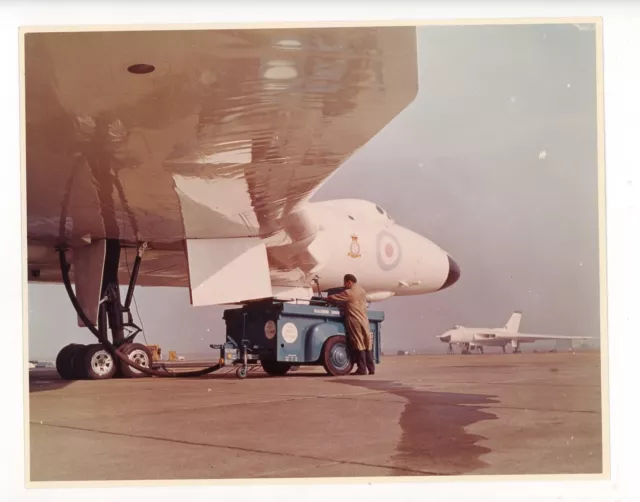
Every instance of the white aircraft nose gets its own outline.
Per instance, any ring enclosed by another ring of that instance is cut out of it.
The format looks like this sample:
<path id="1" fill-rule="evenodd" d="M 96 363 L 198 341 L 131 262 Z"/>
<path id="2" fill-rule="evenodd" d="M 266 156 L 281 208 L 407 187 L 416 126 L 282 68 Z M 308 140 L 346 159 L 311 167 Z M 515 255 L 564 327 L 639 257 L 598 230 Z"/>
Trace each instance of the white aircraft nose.
<path id="1" fill-rule="evenodd" d="M 446 279 L 443 285 L 438 289 L 441 290 L 445 289 L 456 283 L 459 279 L 461 274 L 460 269 L 457 263 L 451 256 L 447 255 L 448 259 L 449 267 L 449 271 Z"/>

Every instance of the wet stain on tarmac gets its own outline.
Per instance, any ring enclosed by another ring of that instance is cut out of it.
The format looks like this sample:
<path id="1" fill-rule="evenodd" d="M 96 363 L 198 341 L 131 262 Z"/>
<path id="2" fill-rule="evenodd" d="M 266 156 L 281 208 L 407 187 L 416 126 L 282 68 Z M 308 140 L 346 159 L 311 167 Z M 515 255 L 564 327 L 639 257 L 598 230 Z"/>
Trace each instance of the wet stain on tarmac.
<path id="1" fill-rule="evenodd" d="M 408 401 L 399 419 L 402 435 L 393 458 L 394 467 L 401 468 L 411 466 L 415 469 L 433 472 L 443 475 L 452 475 L 467 474 L 488 464 L 480 458 L 492 450 L 477 443 L 487 438 L 482 436 L 468 433 L 465 428 L 480 421 L 497 419 L 496 415 L 482 410 L 483 405 L 499 402 L 493 396 L 465 394 L 419 390 L 396 382 L 375 380 L 370 381 L 353 380 L 339 382 L 349 385 L 400 396 Z"/>

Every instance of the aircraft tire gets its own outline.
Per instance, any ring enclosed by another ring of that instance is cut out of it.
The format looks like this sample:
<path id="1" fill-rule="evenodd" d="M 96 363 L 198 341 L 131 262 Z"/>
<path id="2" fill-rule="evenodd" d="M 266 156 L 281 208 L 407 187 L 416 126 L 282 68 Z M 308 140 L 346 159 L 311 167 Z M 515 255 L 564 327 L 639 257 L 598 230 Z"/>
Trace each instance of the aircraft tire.
<path id="1" fill-rule="evenodd" d="M 267 360 L 265 361 L 261 361 L 261 365 L 264 371 L 270 376 L 283 376 L 288 373 L 291 368 L 291 364 L 277 361 L 271 361 Z"/>
<path id="2" fill-rule="evenodd" d="M 114 377 L 117 371 L 118 366 L 117 362 L 109 352 L 100 344 L 94 344 L 86 347 L 84 354 L 84 364 L 88 379 L 93 380 L 106 380 Z"/>
<path id="3" fill-rule="evenodd" d="M 151 369 L 153 360 L 150 350 L 144 345 L 137 343 L 130 343 L 121 352 L 128 357 L 141 366 Z M 120 362 L 120 373 L 123 378 L 138 378 L 149 377 L 149 375 L 145 374 L 121 361 Z"/>
<path id="4" fill-rule="evenodd" d="M 329 338 L 324 344 L 321 358 L 323 367 L 328 374 L 332 376 L 341 376 L 348 375 L 352 370 L 354 364 L 350 357 L 348 344 L 345 336 L 339 335 Z"/>
<path id="5" fill-rule="evenodd" d="M 86 351 L 89 346 L 83 345 L 79 345 L 74 348 L 72 353 L 71 360 L 72 370 L 74 375 L 74 379 L 79 380 L 86 379 L 88 375 L 87 374 L 87 369 L 84 362 L 85 358 Z"/>
<path id="6" fill-rule="evenodd" d="M 73 362 L 73 359 L 78 347 L 83 347 L 78 344 L 69 344 L 60 350 L 56 358 L 55 366 L 60 377 L 66 380 L 72 380 L 76 379 Z"/>

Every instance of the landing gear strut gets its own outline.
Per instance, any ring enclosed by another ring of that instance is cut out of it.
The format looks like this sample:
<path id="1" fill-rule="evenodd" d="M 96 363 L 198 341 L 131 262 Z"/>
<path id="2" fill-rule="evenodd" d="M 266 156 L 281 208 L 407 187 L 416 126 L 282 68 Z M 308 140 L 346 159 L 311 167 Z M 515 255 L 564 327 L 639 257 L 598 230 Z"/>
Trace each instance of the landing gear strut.
<path id="1" fill-rule="evenodd" d="M 130 308 L 143 254 L 147 247 L 145 242 L 139 247 L 134 263 L 124 304 L 121 303 L 118 275 L 121 247 L 119 240 L 107 239 L 105 259 L 98 313 L 98 323 L 95 327 L 81 307 L 71 286 L 69 275 L 70 267 L 66 260 L 65 249 L 59 249 L 60 266 L 64 285 L 70 300 L 83 323 L 98 340 L 99 344 L 87 345 L 71 344 L 61 350 L 56 360 L 56 367 L 61 377 L 68 380 L 85 378 L 94 379 L 108 379 L 117 375 L 128 378 L 145 376 L 180 377 L 200 376 L 215 371 L 224 365 L 224 360 L 211 367 L 196 371 L 177 373 L 152 369 L 152 356 L 150 350 L 144 345 L 133 342 L 141 330 L 133 321 Z M 125 329 L 133 330 L 130 334 L 125 335 Z M 107 336 L 110 328 L 112 341 Z"/>
<path id="2" fill-rule="evenodd" d="M 94 333 L 99 343 L 90 345 L 71 344 L 60 351 L 56 361 L 56 366 L 61 376 L 66 379 L 107 379 L 117 376 L 130 377 L 146 375 L 121 361 L 115 352 L 119 350 L 138 365 L 151 370 L 153 356 L 147 347 L 134 341 L 141 330 L 133 321 L 130 309 L 134 290 L 146 244 L 140 245 L 134 264 L 124 305 L 121 302 L 118 274 L 121 248 L 119 240 L 107 240 L 97 326 L 92 326 L 88 319 L 82 319 L 85 325 Z M 69 267 L 63 250 L 60 250 L 61 266 L 65 285 L 76 310 L 81 310 L 68 282 Z M 108 344 L 108 332 L 110 328 L 112 341 Z M 130 334 L 124 335 L 127 329 L 131 330 Z"/>

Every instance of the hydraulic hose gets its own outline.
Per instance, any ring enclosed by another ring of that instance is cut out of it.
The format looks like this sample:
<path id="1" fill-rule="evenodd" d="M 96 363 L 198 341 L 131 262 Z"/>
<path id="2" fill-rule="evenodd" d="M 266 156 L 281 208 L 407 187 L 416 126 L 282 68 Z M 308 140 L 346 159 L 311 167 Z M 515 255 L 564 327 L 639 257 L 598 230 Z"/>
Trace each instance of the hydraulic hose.
<path id="1" fill-rule="evenodd" d="M 89 330 L 98 340 L 114 356 L 127 365 L 147 375 L 168 378 L 193 377 L 197 377 L 212 373 L 224 366 L 223 362 L 215 365 L 201 370 L 186 372 L 159 371 L 139 365 L 124 354 L 117 348 L 106 338 L 103 339 L 99 331 L 88 318 L 80 305 L 72 288 L 69 273 L 69 267 L 64 249 L 59 249 L 59 259 L 63 282 L 67 293 L 72 304 L 77 314 Z"/>

